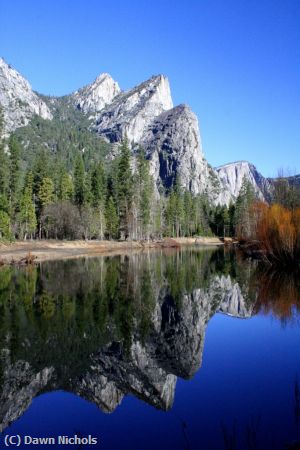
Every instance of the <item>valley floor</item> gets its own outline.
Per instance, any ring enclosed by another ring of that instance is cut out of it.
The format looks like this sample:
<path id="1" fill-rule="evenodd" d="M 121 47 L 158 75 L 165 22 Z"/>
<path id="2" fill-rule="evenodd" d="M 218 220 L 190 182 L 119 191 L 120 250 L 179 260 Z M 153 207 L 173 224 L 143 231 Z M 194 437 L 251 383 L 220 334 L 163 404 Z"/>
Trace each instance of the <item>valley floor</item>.
<path id="1" fill-rule="evenodd" d="M 73 241 L 45 240 L 37 241 L 30 240 L 26 241 L 20 241 L 9 244 L 0 243 L 0 262 L 5 264 L 21 262 L 22 259 L 27 257 L 29 253 L 35 257 L 35 261 L 38 262 L 49 260 L 67 259 L 81 257 L 86 257 L 115 254 L 125 254 L 133 251 L 135 252 L 142 251 L 147 248 L 166 248 L 179 247 L 183 245 L 193 245 L 206 246 L 223 245 L 222 241 L 215 237 L 196 237 L 191 238 L 167 238 L 160 241 L 141 242 L 139 241 L 107 241 L 103 240 L 81 241 L 83 240 Z"/>

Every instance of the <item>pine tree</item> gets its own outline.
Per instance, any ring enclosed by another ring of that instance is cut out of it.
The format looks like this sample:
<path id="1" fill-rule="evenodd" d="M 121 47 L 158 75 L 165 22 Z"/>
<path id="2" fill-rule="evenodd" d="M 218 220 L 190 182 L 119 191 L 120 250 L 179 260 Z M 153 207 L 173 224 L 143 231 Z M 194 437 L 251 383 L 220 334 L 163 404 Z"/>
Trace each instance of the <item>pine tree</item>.
<path id="1" fill-rule="evenodd" d="M 91 174 L 90 172 L 86 172 L 84 176 L 84 205 L 87 206 L 92 206 L 93 198 L 91 184 Z"/>
<path id="2" fill-rule="evenodd" d="M 142 147 L 140 147 L 137 156 L 137 168 L 135 180 L 135 193 L 137 206 L 138 224 L 138 232 L 139 236 L 145 238 L 149 239 L 149 228 L 151 213 L 151 202 L 153 190 L 153 181 L 150 175 L 149 164 L 145 157 L 145 153 Z"/>
<path id="3" fill-rule="evenodd" d="M 20 146 L 15 137 L 12 134 L 9 140 L 9 166 L 10 170 L 9 181 L 10 205 L 13 210 L 17 201 L 17 196 L 19 191 L 20 179 L 20 164 L 21 150 Z"/>
<path id="4" fill-rule="evenodd" d="M 236 201 L 235 210 L 235 227 L 236 233 L 239 238 L 249 238 L 251 231 L 251 225 L 252 221 L 250 213 L 250 207 L 252 203 L 255 199 L 255 194 L 253 186 L 245 176 L 242 182 L 241 188 L 238 196 Z"/>
<path id="5" fill-rule="evenodd" d="M 108 239 L 113 239 L 118 237 L 119 220 L 114 202 L 112 196 L 110 196 L 107 202 L 105 213 L 106 225 L 106 232 Z"/>
<path id="6" fill-rule="evenodd" d="M 174 191 L 172 190 L 166 201 L 165 214 L 165 233 L 166 235 L 171 237 L 175 236 L 175 219 L 176 203 L 176 199 Z"/>
<path id="7" fill-rule="evenodd" d="M 223 237 L 229 236 L 230 228 L 230 217 L 228 209 L 225 205 L 223 208 L 222 214 L 223 230 Z"/>
<path id="8" fill-rule="evenodd" d="M 79 154 L 78 154 L 75 161 L 74 170 L 74 196 L 75 204 L 79 206 L 79 207 L 83 205 L 85 200 L 85 173 L 83 160 L 81 155 Z"/>
<path id="9" fill-rule="evenodd" d="M 175 214 L 174 218 L 175 226 L 175 233 L 176 237 L 178 237 L 182 235 L 182 230 L 184 222 L 184 205 L 182 191 L 182 190 L 179 177 L 177 174 L 174 186 L 175 204 L 175 211 L 174 209 Z"/>
<path id="10" fill-rule="evenodd" d="M 104 167 L 102 162 L 99 162 L 94 168 L 92 171 L 91 179 L 91 183 L 92 203 L 94 208 L 98 208 L 103 206 L 105 204 L 106 196 L 106 180 Z"/>
<path id="11" fill-rule="evenodd" d="M 11 237 L 10 228 L 10 218 L 8 214 L 4 211 L 0 211 L 0 240 L 3 239 L 8 239 Z"/>
<path id="12" fill-rule="evenodd" d="M 213 232 L 215 234 L 218 236 L 224 236 L 225 234 L 225 227 L 228 227 L 229 223 L 229 218 L 227 208 L 223 206 L 219 205 L 215 206 L 217 207 L 211 207 L 210 220 L 210 225 Z M 224 221 L 225 219 L 226 223 L 225 225 Z"/>
<path id="13" fill-rule="evenodd" d="M 183 228 L 182 231 L 185 236 L 191 236 L 194 232 L 196 221 L 196 217 L 194 204 L 192 195 L 190 191 L 185 191 L 183 197 L 183 206 L 184 210 L 183 214 L 184 218 Z"/>
<path id="14" fill-rule="evenodd" d="M 48 205 L 54 202 L 54 184 L 51 178 L 47 177 L 46 177 L 42 179 L 42 180 L 39 191 L 38 196 L 41 207 L 43 208 Z"/>
<path id="15" fill-rule="evenodd" d="M 94 209 L 94 213 L 97 217 L 97 221 L 99 226 L 98 235 L 101 239 L 104 237 L 105 229 L 105 207 L 107 192 L 107 185 L 105 172 L 104 167 L 102 162 L 98 162 L 91 170 L 91 203 Z"/>
<path id="16" fill-rule="evenodd" d="M 32 197 L 33 195 L 34 179 L 33 174 L 31 170 L 28 170 L 25 175 L 24 182 L 24 189 L 22 190 L 28 189 Z"/>
<path id="17" fill-rule="evenodd" d="M 65 201 L 72 200 L 73 195 L 74 191 L 74 185 L 71 177 L 69 174 L 65 172 L 62 176 L 60 181 L 59 194 L 59 198 L 61 201 Z"/>
<path id="18" fill-rule="evenodd" d="M 234 236 L 235 232 L 235 222 L 234 224 L 235 218 L 235 205 L 231 202 L 230 202 L 228 210 L 229 216 L 229 236 Z"/>
<path id="19" fill-rule="evenodd" d="M 19 235 L 22 239 L 26 239 L 28 236 L 33 237 L 36 231 L 37 225 L 37 220 L 34 202 L 33 201 L 33 184 L 34 186 L 33 173 L 28 170 L 25 176 L 24 187 L 22 195 L 20 199 L 19 208 L 19 212 L 17 216 L 18 227 L 19 231 Z"/>
<path id="20" fill-rule="evenodd" d="M 23 195 L 21 196 L 20 205 L 18 216 L 18 220 L 20 233 L 20 238 L 26 239 L 28 235 L 32 238 L 35 233 L 37 226 L 37 221 L 34 204 L 32 200 L 32 194 L 28 186 L 24 191 Z"/>
<path id="21" fill-rule="evenodd" d="M 129 232 L 131 220 L 133 195 L 133 179 L 131 167 L 131 156 L 129 147 L 127 141 L 124 141 L 121 146 L 120 152 L 120 156 L 118 164 L 117 181 L 117 202 L 118 212 L 120 223 L 120 228 L 121 238 L 126 239 L 129 237 Z"/>
<path id="22" fill-rule="evenodd" d="M 51 172 L 50 165 L 49 154 L 50 153 L 45 150 L 44 150 L 37 152 L 32 169 L 33 179 L 33 193 L 37 196 L 39 191 L 42 180 L 47 177 L 51 177 Z"/>
<path id="23" fill-rule="evenodd" d="M 163 235 L 163 231 L 166 226 L 164 219 L 165 214 L 164 213 L 164 200 L 162 197 L 161 199 L 157 199 L 152 205 L 153 225 L 153 234 L 150 235 L 153 239 L 154 235 L 161 239 Z"/>

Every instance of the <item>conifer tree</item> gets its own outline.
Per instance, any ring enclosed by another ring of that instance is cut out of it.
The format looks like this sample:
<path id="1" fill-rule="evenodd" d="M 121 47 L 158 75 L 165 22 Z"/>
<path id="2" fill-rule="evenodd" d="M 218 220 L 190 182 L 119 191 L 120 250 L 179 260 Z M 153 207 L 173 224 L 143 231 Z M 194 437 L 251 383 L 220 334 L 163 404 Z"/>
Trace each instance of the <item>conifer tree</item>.
<path id="1" fill-rule="evenodd" d="M 21 239 L 26 239 L 28 235 L 32 238 L 35 233 L 37 226 L 37 221 L 34 204 L 32 200 L 32 192 L 30 191 L 30 187 L 26 187 L 21 197 L 19 210 L 18 217 L 19 231 Z"/>
<path id="2" fill-rule="evenodd" d="M 177 201 L 175 192 L 172 190 L 167 200 L 167 202 L 165 212 L 165 217 L 166 227 L 165 234 L 168 236 L 174 237 L 175 236 L 176 228 L 176 205 Z"/>
<path id="3" fill-rule="evenodd" d="M 81 155 L 79 154 L 78 154 L 75 161 L 74 170 L 74 196 L 75 204 L 81 207 L 84 203 L 86 195 L 85 194 L 86 187 L 85 184 L 85 173 L 83 160 Z"/>
<path id="4" fill-rule="evenodd" d="M 99 225 L 98 235 L 101 239 L 104 237 L 105 227 L 105 205 L 106 201 L 107 191 L 106 177 L 104 167 L 102 162 L 98 162 L 91 170 L 91 204 L 94 209 L 94 213 L 97 217 L 97 221 Z"/>
<path id="5" fill-rule="evenodd" d="M 225 237 L 229 235 L 230 227 L 230 218 L 228 209 L 225 205 L 223 208 L 222 214 L 223 230 L 223 237 Z"/>
<path id="6" fill-rule="evenodd" d="M 73 182 L 71 176 L 67 173 L 65 172 L 62 176 L 60 181 L 59 194 L 59 199 L 63 201 L 73 200 L 72 199 L 74 191 L 74 187 Z"/>
<path id="7" fill-rule="evenodd" d="M 41 207 L 43 208 L 48 205 L 54 202 L 54 184 L 51 178 L 47 177 L 46 177 L 42 179 L 42 180 L 39 191 L 38 196 Z"/>
<path id="8" fill-rule="evenodd" d="M 232 202 L 230 202 L 228 210 L 229 218 L 229 236 L 234 236 L 235 232 L 235 222 L 234 224 L 235 218 L 235 204 Z"/>
<path id="9" fill-rule="evenodd" d="M 8 214 L 5 211 L 1 210 L 0 211 L 0 240 L 3 239 L 8 239 L 11 237 L 10 228 L 10 218 Z"/>
<path id="10" fill-rule="evenodd" d="M 118 237 L 119 220 L 114 202 L 113 198 L 114 197 L 110 196 L 107 202 L 105 213 L 106 225 L 106 232 L 108 239 L 114 239 Z"/>
<path id="11" fill-rule="evenodd" d="M 104 206 L 106 198 L 106 180 L 104 167 L 102 162 L 100 162 L 92 169 L 91 182 L 92 203 L 94 208 L 96 208 Z"/>
<path id="12" fill-rule="evenodd" d="M 183 202 L 184 214 L 183 212 L 184 220 L 183 227 L 182 231 L 185 236 L 191 236 L 193 233 L 195 228 L 196 220 L 195 209 L 192 195 L 190 191 L 185 191 L 183 195 Z"/>
<path id="13" fill-rule="evenodd" d="M 50 166 L 49 155 L 47 151 L 43 150 L 38 152 L 35 158 L 34 163 L 32 168 L 33 180 L 33 192 L 35 195 L 39 195 L 38 194 L 42 180 L 47 177 L 51 177 L 51 171 Z"/>
<path id="14" fill-rule="evenodd" d="M 26 240 L 27 236 L 32 238 L 36 232 L 37 224 L 37 220 L 34 202 L 33 201 L 33 184 L 34 186 L 33 173 L 28 170 L 25 176 L 24 187 L 23 192 L 20 199 L 19 208 L 19 212 L 17 218 L 19 233 L 19 237 Z"/>
<path id="15" fill-rule="evenodd" d="M 13 213 L 13 210 L 17 201 L 17 197 L 19 189 L 20 183 L 20 165 L 21 149 L 19 144 L 14 136 L 12 135 L 9 140 L 9 189 L 10 203 Z"/>
<path id="16" fill-rule="evenodd" d="M 120 156 L 118 164 L 117 183 L 117 202 L 118 212 L 120 223 L 120 228 L 121 238 L 126 239 L 129 237 L 129 232 L 131 219 L 133 195 L 133 179 L 131 167 L 131 155 L 127 140 L 121 144 Z"/>
<path id="17" fill-rule="evenodd" d="M 177 175 L 176 177 L 174 189 L 175 199 L 175 214 L 174 218 L 175 222 L 175 233 L 176 237 L 178 237 L 182 235 L 182 229 L 184 222 L 184 205 L 183 201 L 182 188 L 181 188 L 179 176 Z"/>
<path id="18" fill-rule="evenodd" d="M 145 153 L 142 147 L 140 147 L 137 156 L 137 165 L 135 189 L 136 196 L 136 200 L 138 212 L 138 232 L 139 236 L 145 238 L 149 239 L 149 228 L 151 213 L 151 202 L 153 190 L 153 181 L 150 175 L 149 164 L 145 157 Z"/>
<path id="19" fill-rule="evenodd" d="M 255 197 L 255 193 L 252 185 L 249 181 L 245 176 L 242 182 L 241 188 L 236 202 L 235 209 L 235 226 L 236 234 L 241 238 L 245 238 L 249 237 L 251 230 L 251 225 L 250 204 L 254 201 Z"/>
<path id="20" fill-rule="evenodd" d="M 150 236 L 153 240 L 154 236 L 156 236 L 161 239 L 162 237 L 166 226 L 164 218 L 165 217 L 164 210 L 164 201 L 166 201 L 163 198 L 159 199 L 155 200 L 157 201 L 152 202 L 151 213 L 153 217 L 153 224 L 151 234 Z"/>
<path id="21" fill-rule="evenodd" d="M 91 172 L 88 172 L 84 174 L 84 202 L 83 202 L 85 206 L 90 205 L 88 206 L 92 207 L 93 198 L 91 186 Z"/>

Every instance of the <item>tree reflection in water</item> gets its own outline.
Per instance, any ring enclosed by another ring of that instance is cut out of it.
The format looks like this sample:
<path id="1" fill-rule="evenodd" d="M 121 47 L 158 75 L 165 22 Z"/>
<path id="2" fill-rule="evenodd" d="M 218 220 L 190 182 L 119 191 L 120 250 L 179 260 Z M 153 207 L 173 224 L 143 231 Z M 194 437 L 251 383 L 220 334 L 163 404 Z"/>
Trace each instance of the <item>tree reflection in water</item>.
<path id="1" fill-rule="evenodd" d="M 1 349 L 0 380 L 0 421 L 2 430 L 19 417 L 28 407 L 35 396 L 42 392 L 60 389 L 76 393 L 98 405 L 104 412 L 111 412 L 120 404 L 124 396 L 130 393 L 159 409 L 167 410 L 172 407 L 177 377 L 188 379 L 194 376 L 201 365 L 206 326 L 211 317 L 217 312 L 245 318 L 261 313 L 271 313 L 285 323 L 296 318 L 295 311 L 299 313 L 300 297 L 299 277 L 295 274 L 275 273 L 265 269 L 258 263 L 239 259 L 235 253 L 224 250 L 205 250 L 190 248 L 183 250 L 173 250 L 109 257 L 51 262 L 28 268 L 2 267 L 0 271 L 0 344 Z M 299 417 L 299 381 L 295 385 L 295 416 Z M 248 440 L 255 443 L 255 420 L 247 429 Z M 235 436 L 223 426 L 222 431 L 228 446 Z M 186 430 L 187 425 L 183 420 L 182 427 L 187 439 Z"/>

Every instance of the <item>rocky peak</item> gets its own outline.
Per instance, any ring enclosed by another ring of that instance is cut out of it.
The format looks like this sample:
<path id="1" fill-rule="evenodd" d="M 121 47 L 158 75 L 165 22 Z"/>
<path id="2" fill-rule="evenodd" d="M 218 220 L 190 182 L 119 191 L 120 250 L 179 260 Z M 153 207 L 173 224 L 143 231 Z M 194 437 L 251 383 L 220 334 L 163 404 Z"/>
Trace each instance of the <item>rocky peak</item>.
<path id="1" fill-rule="evenodd" d="M 267 200 L 270 194 L 271 186 L 267 179 L 265 178 L 259 173 L 254 165 L 246 161 L 236 161 L 238 162 L 229 163 L 219 167 L 216 170 L 221 181 L 225 189 L 229 190 L 233 198 L 236 199 L 238 195 L 242 185 L 244 177 L 251 183 L 258 199 L 263 200 Z"/>
<path id="2" fill-rule="evenodd" d="M 117 82 L 115 82 L 111 76 L 107 73 L 103 73 L 98 76 L 92 83 L 80 89 L 71 95 L 74 105 L 83 111 L 84 113 L 95 112 L 102 110 L 107 104 L 111 103 L 115 96 L 120 93 L 120 88 Z"/>
<path id="3" fill-rule="evenodd" d="M 96 121 L 95 130 L 101 135 L 105 137 L 111 142 L 119 142 L 126 137 L 131 142 L 139 143 L 145 131 L 152 120 L 164 111 L 173 107 L 168 79 L 164 75 L 153 76 L 153 77 L 134 88 L 115 97 L 111 104 L 104 108 L 100 113 Z"/>
<path id="4" fill-rule="evenodd" d="M 145 132 L 142 140 L 142 144 L 151 160 L 152 170 L 152 174 L 159 185 L 160 181 L 165 188 L 170 188 L 174 183 L 176 176 L 179 176 L 181 184 L 188 189 L 194 192 L 199 192 L 199 180 L 197 176 L 193 179 L 190 175 L 192 172 L 200 175 L 203 164 L 203 155 L 197 118 L 187 105 L 180 105 L 162 113 L 154 119 Z"/>
<path id="5" fill-rule="evenodd" d="M 50 110 L 45 103 L 32 89 L 28 81 L 14 69 L 4 61 L 4 59 L 0 58 L 0 104 L 3 108 L 5 125 L 5 132 L 8 133 L 21 126 L 27 125 L 31 117 L 36 114 L 45 119 L 51 119 L 52 117 Z"/>
<path id="6" fill-rule="evenodd" d="M 74 105 L 89 117 L 91 125 L 90 130 L 105 138 L 112 143 L 118 143 L 126 137 L 134 150 L 136 142 L 143 145 L 151 162 L 151 172 L 155 180 L 159 192 L 160 188 L 170 188 L 178 175 L 181 186 L 195 194 L 206 193 L 213 204 L 228 204 L 238 196 L 244 177 L 252 183 L 258 199 L 270 201 L 273 187 L 272 180 L 265 179 L 252 164 L 246 161 L 235 162 L 213 169 L 204 158 L 197 118 L 187 105 L 173 106 L 168 79 L 163 75 L 156 75 L 124 93 L 108 73 L 102 73 L 90 84 L 67 96 L 68 108 L 63 113 L 58 109 L 58 113 L 67 115 Z M 17 128 L 27 125 L 34 114 L 46 119 L 52 119 L 52 115 L 43 97 L 34 92 L 26 79 L 0 57 L 0 104 L 3 109 L 6 135 Z M 52 98 L 49 103 L 51 108 L 60 102 L 60 98 Z M 112 150 L 110 158 L 115 156 Z"/>
<path id="7" fill-rule="evenodd" d="M 214 170 L 210 167 L 204 157 L 197 117 L 187 105 L 182 104 L 162 113 L 154 119 L 145 132 L 142 140 L 142 144 L 146 151 L 151 163 L 151 172 L 159 189 L 161 185 L 165 188 L 169 189 L 173 184 L 176 178 L 178 178 L 183 188 L 188 190 L 195 194 L 206 192 L 215 204 L 219 198 L 221 190 L 221 185 L 217 175 Z"/>

